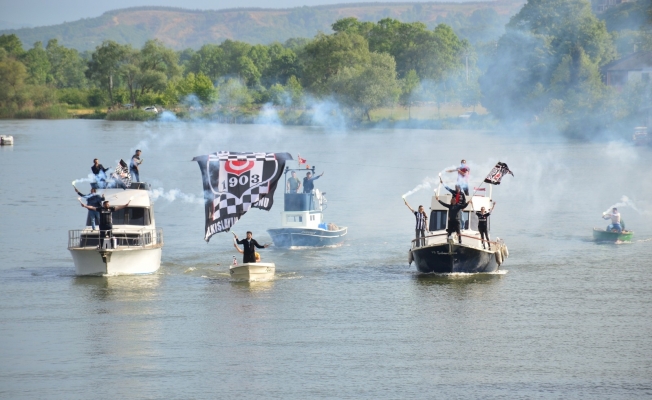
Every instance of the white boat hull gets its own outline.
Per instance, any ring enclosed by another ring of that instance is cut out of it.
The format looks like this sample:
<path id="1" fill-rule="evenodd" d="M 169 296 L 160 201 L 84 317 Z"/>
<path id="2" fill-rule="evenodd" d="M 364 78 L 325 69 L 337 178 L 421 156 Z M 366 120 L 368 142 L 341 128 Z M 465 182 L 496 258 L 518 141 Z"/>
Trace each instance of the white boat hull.
<path id="1" fill-rule="evenodd" d="M 86 248 L 70 249 L 74 262 L 77 276 L 92 275 L 121 275 L 148 274 L 156 272 L 160 267 L 162 248 L 159 247 L 155 248 L 136 248 L 100 250 L 93 248 Z"/>
<path id="2" fill-rule="evenodd" d="M 230 271 L 231 278 L 235 280 L 258 281 L 270 280 L 274 278 L 275 272 L 275 263 L 245 263 L 239 265 L 231 266 Z"/>

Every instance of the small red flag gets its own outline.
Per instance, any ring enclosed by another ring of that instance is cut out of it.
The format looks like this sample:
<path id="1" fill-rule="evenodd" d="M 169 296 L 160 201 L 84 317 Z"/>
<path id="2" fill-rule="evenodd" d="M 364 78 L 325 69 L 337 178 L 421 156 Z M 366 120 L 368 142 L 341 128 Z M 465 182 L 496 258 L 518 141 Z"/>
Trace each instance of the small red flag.
<path id="1" fill-rule="evenodd" d="M 300 155 L 298 155 L 298 161 L 299 165 L 304 164 L 308 163 L 307 162 L 307 160 L 300 157 Z"/>

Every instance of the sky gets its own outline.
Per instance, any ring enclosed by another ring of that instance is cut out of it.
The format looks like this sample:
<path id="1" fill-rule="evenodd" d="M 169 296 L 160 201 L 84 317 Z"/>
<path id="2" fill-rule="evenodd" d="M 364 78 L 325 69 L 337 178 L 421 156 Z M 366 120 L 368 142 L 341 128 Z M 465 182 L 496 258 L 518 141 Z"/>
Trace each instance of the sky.
<path id="1" fill-rule="evenodd" d="M 124 8 L 140 6 L 158 6 L 177 7 L 191 9 L 220 9 L 240 7 L 285 8 L 333 4 L 373 2 L 383 2 L 378 0 L 357 0 L 353 1 L 339 0 L 276 0 L 272 2 L 268 0 L 241 0 L 237 2 L 221 0 L 115 0 L 108 1 L 86 0 L 0 0 L 0 24 L 8 28 L 32 27 L 57 24 L 74 21 L 84 18 L 91 18 L 96 17 L 107 11 Z M 418 0 L 392 0 L 391 3 L 402 2 L 418 2 Z M 460 0 L 447 0 L 456 2 Z"/>

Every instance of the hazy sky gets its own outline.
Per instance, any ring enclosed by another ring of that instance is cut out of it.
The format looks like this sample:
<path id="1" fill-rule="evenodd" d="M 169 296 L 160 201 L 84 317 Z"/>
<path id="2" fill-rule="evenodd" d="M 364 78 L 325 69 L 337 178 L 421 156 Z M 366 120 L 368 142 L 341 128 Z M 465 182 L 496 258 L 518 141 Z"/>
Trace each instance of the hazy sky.
<path id="1" fill-rule="evenodd" d="M 357 0 L 353 1 L 339 0 L 241 0 L 237 1 L 213 0 L 112 0 L 105 1 L 88 0 L 0 0 L 0 21 L 14 25 L 42 26 L 74 21 L 83 18 L 96 17 L 109 10 L 139 6 L 161 6 L 178 7 L 192 9 L 218 9 L 243 7 L 287 8 L 292 7 L 332 4 L 371 2 L 383 2 L 378 0 Z M 420 0 L 393 0 L 390 2 L 417 2 Z"/>

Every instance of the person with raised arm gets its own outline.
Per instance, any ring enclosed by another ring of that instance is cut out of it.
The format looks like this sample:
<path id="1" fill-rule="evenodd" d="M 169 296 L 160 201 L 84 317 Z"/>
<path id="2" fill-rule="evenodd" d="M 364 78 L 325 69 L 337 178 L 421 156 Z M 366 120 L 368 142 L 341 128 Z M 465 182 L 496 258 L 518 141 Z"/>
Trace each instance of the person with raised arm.
<path id="1" fill-rule="evenodd" d="M 306 176 L 303 180 L 303 187 L 304 185 L 303 193 L 311 193 L 314 188 L 314 181 L 320 178 L 325 173 L 323 173 L 314 177 L 310 177 L 312 176 L 311 172 L 307 172 Z"/>
<path id="2" fill-rule="evenodd" d="M 261 245 L 254 239 L 252 237 L 252 232 L 247 230 L 246 235 L 246 239 L 238 240 L 237 236 L 234 234 L 235 239 L 237 244 L 241 244 L 244 245 L 243 258 L 243 263 L 253 263 L 257 262 L 255 255 L 256 253 L 255 248 L 265 248 L 269 247 L 269 244 Z"/>
<path id="3" fill-rule="evenodd" d="M 465 159 L 462 159 L 459 167 L 455 169 L 448 170 L 445 172 L 457 172 L 458 174 L 457 179 L 457 183 L 467 196 L 469 193 L 469 188 L 468 186 L 470 174 L 470 169 L 467 164 Z"/>
<path id="4" fill-rule="evenodd" d="M 88 205 L 97 208 L 101 207 L 102 203 L 104 200 L 104 195 L 100 195 L 95 192 L 97 192 L 96 188 L 92 187 L 90 193 L 86 195 L 82 194 L 73 184 L 74 189 L 78 195 L 82 198 L 86 199 Z M 96 221 L 99 225 L 100 215 L 98 211 L 88 209 L 88 216 L 91 222 L 92 230 L 95 230 Z"/>
<path id="5" fill-rule="evenodd" d="M 616 207 L 614 207 L 611 213 L 606 214 L 608 213 L 603 214 L 603 219 L 611 219 L 611 223 L 608 227 L 607 230 L 608 231 L 616 230 L 619 234 L 622 233 L 621 218 L 621 216 Z"/>
<path id="6" fill-rule="evenodd" d="M 444 185 L 441 176 L 439 176 L 440 182 L 444 187 L 447 190 L 455 197 L 457 203 L 462 202 L 462 203 L 466 201 L 466 198 L 464 193 L 461 189 L 460 185 L 458 184 L 455 185 L 455 189 L 452 189 L 446 185 Z"/>
<path id="7" fill-rule="evenodd" d="M 440 204 L 448 209 L 448 224 L 447 231 L 449 238 L 452 238 L 452 233 L 456 232 L 458 236 L 459 244 L 462 244 L 461 230 L 460 227 L 460 214 L 462 210 L 468 206 L 469 202 L 457 202 L 455 196 L 452 197 L 450 204 L 446 204 L 440 200 L 438 195 L 436 195 L 436 199 Z"/>
<path id="8" fill-rule="evenodd" d="M 95 188 L 99 188 L 101 189 L 106 188 L 106 172 L 110 169 L 104 167 L 100 164 L 98 159 L 95 158 L 91 167 L 92 172 L 95 177 L 96 181 L 90 185 Z"/>
<path id="9" fill-rule="evenodd" d="M 494 200 L 488 213 L 483 205 L 479 211 L 475 213 L 478 218 L 478 231 L 480 232 L 483 249 L 485 249 L 485 240 L 488 245 L 488 249 L 491 250 L 491 246 L 490 241 L 488 230 L 488 219 L 496 204 Z M 475 210 L 472 199 L 471 202 L 474 212 Z"/>
<path id="10" fill-rule="evenodd" d="M 418 206 L 418 211 L 414 211 L 408 203 L 404 197 L 403 199 L 405 204 L 415 216 L 416 218 L 415 234 L 416 244 L 419 247 L 425 245 L 425 232 L 427 229 L 427 216 L 423 206 L 421 205 Z"/>
<path id="11" fill-rule="evenodd" d="M 112 231 L 112 213 L 119 210 L 126 208 L 130 203 L 131 199 L 124 205 L 111 207 L 109 201 L 104 201 L 100 207 L 85 205 L 80 201 L 81 206 L 89 210 L 98 211 L 100 215 L 99 221 L 99 225 L 100 239 L 111 237 Z"/>

